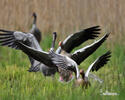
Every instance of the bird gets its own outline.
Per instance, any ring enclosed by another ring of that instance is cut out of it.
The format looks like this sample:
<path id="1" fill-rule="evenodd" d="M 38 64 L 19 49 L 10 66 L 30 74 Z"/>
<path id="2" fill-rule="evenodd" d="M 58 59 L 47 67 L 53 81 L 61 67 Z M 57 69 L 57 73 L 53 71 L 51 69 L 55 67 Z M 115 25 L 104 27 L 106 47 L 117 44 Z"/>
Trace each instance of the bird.
<path id="1" fill-rule="evenodd" d="M 32 15 L 34 18 L 31 30 L 28 32 L 34 35 L 38 42 L 39 44 L 41 42 L 42 36 L 41 32 L 38 28 L 36 24 L 37 18 L 37 14 L 34 12 Z"/>
<path id="2" fill-rule="evenodd" d="M 71 57 L 69 57 L 65 55 L 58 54 L 52 50 L 50 48 L 50 52 L 49 53 L 47 52 L 39 51 L 24 44 L 20 42 L 19 43 L 21 50 L 27 54 L 28 55 L 42 63 L 48 66 L 54 67 L 60 69 L 58 71 L 60 71 L 61 68 L 62 69 L 63 69 L 67 71 L 68 70 L 75 73 L 77 79 L 79 77 L 79 73 L 78 64 L 79 66 L 81 62 L 92 53 L 106 40 L 109 35 L 109 33 L 108 33 L 106 34 L 100 39 L 94 43 L 90 45 L 79 50 L 78 50 L 71 55 Z M 89 53 L 86 56 L 86 49 Z M 60 73 L 62 72 L 60 72 L 58 72 Z M 70 75 L 69 76 L 70 78 Z"/>
<path id="3" fill-rule="evenodd" d="M 96 59 L 88 68 L 86 72 L 85 73 L 83 69 L 80 69 L 80 73 L 81 77 L 80 77 L 76 80 L 75 81 L 74 86 L 78 87 L 76 86 L 82 86 L 82 88 L 86 88 L 84 89 L 89 88 L 87 87 L 91 85 L 88 79 L 90 72 L 90 71 L 94 72 L 92 71 L 97 71 L 106 64 L 107 64 L 110 59 L 111 55 L 111 51 L 107 51 L 106 53 Z"/>
<path id="4" fill-rule="evenodd" d="M 0 29 L 0 45 L 3 46 L 7 46 L 15 49 L 20 50 L 20 48 L 18 44 L 18 40 L 19 41 L 25 44 L 26 45 L 36 49 L 40 51 L 43 51 L 41 47 L 40 46 L 40 45 L 33 34 L 29 33 L 26 33 L 18 31 L 12 31 Z M 28 71 L 31 72 L 35 72 L 39 71 L 43 73 L 42 74 L 45 76 L 53 76 L 57 71 L 57 69 L 55 68 L 51 68 L 47 66 L 42 63 L 41 63 L 38 61 L 29 56 L 28 55 L 31 65 L 31 66 Z"/>
<path id="5" fill-rule="evenodd" d="M 93 26 L 88 28 L 87 28 L 74 33 L 73 33 L 66 37 L 67 38 L 63 41 L 59 41 L 61 42 L 59 44 L 61 44 L 61 46 L 59 45 L 58 50 L 57 48 L 56 53 L 62 53 L 63 51 L 69 53 L 76 47 L 77 47 L 83 43 L 88 40 L 92 40 L 96 38 L 97 38 L 100 33 L 99 31 L 101 30 L 100 27 L 101 26 Z"/>
<path id="6" fill-rule="evenodd" d="M 38 71 L 42 72 L 44 76 L 54 76 L 55 72 L 56 74 L 56 69 L 52 68 L 50 68 L 47 66 L 41 63 L 39 63 L 39 64 L 35 66 L 31 66 L 28 71 L 31 72 L 38 72 Z M 42 34 L 40 30 L 38 28 L 36 24 L 37 18 L 37 14 L 34 12 L 32 15 L 34 18 L 31 30 L 30 29 L 30 33 L 34 35 L 38 42 L 40 45 L 40 43 L 42 39 Z M 33 61 L 34 61 L 34 60 L 33 59 Z"/>
<path id="7" fill-rule="evenodd" d="M 73 87 L 77 87 L 82 86 L 82 88 L 88 88 L 88 86 L 91 86 L 90 82 L 87 80 L 85 80 L 85 73 L 83 69 L 80 69 L 80 73 L 81 77 L 79 77 L 76 81 L 75 79 L 75 84 L 74 82 Z"/>

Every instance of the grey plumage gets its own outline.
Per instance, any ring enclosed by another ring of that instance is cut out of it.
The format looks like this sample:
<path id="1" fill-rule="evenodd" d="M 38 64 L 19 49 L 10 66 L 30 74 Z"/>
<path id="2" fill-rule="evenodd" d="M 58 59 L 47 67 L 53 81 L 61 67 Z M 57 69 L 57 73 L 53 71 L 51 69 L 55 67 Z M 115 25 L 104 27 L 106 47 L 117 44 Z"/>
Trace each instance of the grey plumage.
<path id="1" fill-rule="evenodd" d="M 0 29 L 0 45 L 2 46 L 6 46 L 17 49 L 21 49 L 18 43 L 19 42 L 24 43 L 26 45 L 36 49 L 40 51 L 42 51 L 42 50 L 39 44 L 34 36 L 35 35 L 30 34 L 32 33 L 27 33 L 27 34 L 22 32 L 16 31 L 12 31 L 4 30 Z M 43 64 L 38 61 L 33 59 L 32 57 L 28 56 L 31 64 L 31 66 L 29 70 L 29 72 L 35 72 L 40 71 L 44 74 L 43 75 L 47 76 L 51 76 L 52 73 L 52 75 L 54 74 L 58 71 L 57 70 L 56 68 L 50 68 L 47 66 Z"/>
<path id="2" fill-rule="evenodd" d="M 50 56 L 52 60 L 52 61 L 58 68 L 58 69 L 62 68 L 60 69 L 65 69 L 66 71 L 69 70 L 73 72 L 75 72 L 76 76 L 77 79 L 79 76 L 79 70 L 77 65 L 76 62 L 75 62 L 70 58 L 67 56 L 62 55 L 54 53 L 51 49 L 50 54 Z M 60 71 L 60 73 L 61 73 L 61 72 Z"/>
<path id="3" fill-rule="evenodd" d="M 65 59 L 63 55 L 58 54 L 54 53 L 53 49 L 54 51 L 54 44 L 53 45 L 52 43 L 52 48 L 51 48 L 49 53 L 41 51 L 39 51 L 30 47 L 29 47 L 24 44 L 19 42 L 19 44 L 22 51 L 23 49 L 23 53 L 24 52 L 35 59 L 41 62 L 47 66 L 49 66 L 59 68 L 60 67 L 67 70 L 71 70 L 75 72 L 76 74 L 76 78 L 80 77 L 79 76 L 79 71 L 77 65 L 72 59 L 67 57 Z M 60 64 L 58 65 L 59 60 L 58 62 L 59 59 L 61 63 L 62 62 L 61 64 L 67 63 L 66 64 L 65 68 L 63 65 L 61 67 Z M 53 40 L 53 43 L 56 41 L 54 40 Z M 66 60 L 65 61 L 65 62 L 62 61 Z"/>
<path id="4" fill-rule="evenodd" d="M 32 16 L 34 17 L 34 18 L 31 30 L 30 29 L 30 33 L 34 35 L 38 42 L 39 44 L 41 42 L 42 36 L 41 32 L 38 28 L 36 24 L 37 18 L 37 14 L 34 12 Z"/>

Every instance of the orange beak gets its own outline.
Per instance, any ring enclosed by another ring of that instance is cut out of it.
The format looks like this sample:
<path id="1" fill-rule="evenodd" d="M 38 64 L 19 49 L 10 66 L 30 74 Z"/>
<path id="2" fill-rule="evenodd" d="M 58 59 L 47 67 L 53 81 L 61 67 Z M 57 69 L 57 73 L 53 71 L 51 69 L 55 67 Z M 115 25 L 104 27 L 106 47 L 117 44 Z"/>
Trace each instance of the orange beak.
<path id="1" fill-rule="evenodd" d="M 62 41 L 60 41 L 58 45 L 61 46 L 62 45 Z"/>

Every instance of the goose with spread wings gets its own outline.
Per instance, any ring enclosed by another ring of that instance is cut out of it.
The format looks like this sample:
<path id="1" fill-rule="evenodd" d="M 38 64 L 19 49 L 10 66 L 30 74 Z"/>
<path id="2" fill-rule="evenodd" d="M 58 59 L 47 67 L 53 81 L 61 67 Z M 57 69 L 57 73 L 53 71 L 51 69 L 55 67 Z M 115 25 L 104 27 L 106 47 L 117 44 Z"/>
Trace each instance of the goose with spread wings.
<path id="1" fill-rule="evenodd" d="M 3 46 L 7 46 L 15 49 L 19 49 L 20 51 L 20 48 L 18 44 L 19 40 L 22 44 L 23 43 L 26 45 L 38 50 L 39 51 L 43 51 L 40 46 L 34 35 L 30 33 L 25 33 L 17 31 L 11 31 L 0 29 L 0 45 Z M 41 71 L 42 72 L 44 76 L 53 76 L 57 71 L 57 69 L 55 68 L 49 67 L 38 61 L 29 56 L 28 55 L 31 65 L 30 69 L 29 67 L 29 71 L 30 73 L 33 69 L 33 72 Z"/>
<path id="2" fill-rule="evenodd" d="M 107 52 L 101 56 L 96 59 L 88 68 L 86 72 L 83 72 L 85 71 L 81 69 L 80 71 L 80 75 L 83 77 L 81 79 L 80 77 L 76 80 L 74 85 L 77 86 L 81 86 L 85 88 L 86 88 L 91 85 L 90 84 L 90 83 L 88 79 L 90 72 L 90 71 L 94 72 L 92 71 L 97 71 L 106 64 L 108 64 L 106 63 L 110 60 L 111 54 L 111 52 L 109 51 Z"/>
<path id="3" fill-rule="evenodd" d="M 62 69 L 63 69 L 67 71 L 68 70 L 74 72 L 75 72 L 76 76 L 77 79 L 79 77 L 79 73 L 78 66 L 85 58 L 84 56 L 86 56 L 86 57 L 95 51 L 93 51 L 94 50 L 95 50 L 106 40 L 109 35 L 110 34 L 105 34 L 103 37 L 94 43 L 88 46 L 77 51 L 70 56 L 72 57 L 69 57 L 65 55 L 58 54 L 54 52 L 51 49 L 49 53 L 47 52 L 39 51 L 24 44 L 20 42 L 19 43 L 21 50 L 27 54 L 28 55 L 42 63 L 48 66 L 59 68 L 58 69 L 59 72 L 61 68 Z M 89 51 L 88 55 L 85 54 L 86 50 Z M 66 80 L 64 81 L 68 81 L 70 80 Z M 92 49 L 91 51 L 92 48 L 93 50 Z"/>

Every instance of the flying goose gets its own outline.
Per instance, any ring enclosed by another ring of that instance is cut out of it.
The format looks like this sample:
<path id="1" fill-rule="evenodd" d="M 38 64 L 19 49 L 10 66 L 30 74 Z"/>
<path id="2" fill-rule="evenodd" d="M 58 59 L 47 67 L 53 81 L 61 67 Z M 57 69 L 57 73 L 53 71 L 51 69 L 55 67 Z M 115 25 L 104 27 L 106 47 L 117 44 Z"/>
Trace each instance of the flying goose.
<path id="1" fill-rule="evenodd" d="M 58 71 L 60 71 L 60 69 L 65 69 L 66 71 L 68 70 L 76 73 L 76 77 L 77 79 L 79 75 L 78 73 L 79 71 L 77 66 L 80 65 L 81 62 L 87 57 L 91 54 L 106 40 L 109 35 L 109 33 L 107 34 L 105 34 L 102 38 L 90 45 L 79 50 L 78 50 L 69 57 L 65 55 L 58 54 L 53 51 L 53 50 L 54 49 L 50 50 L 49 54 L 48 52 L 39 51 L 24 44 L 20 42 L 19 43 L 21 50 L 23 50 L 23 52 L 24 52 L 28 55 L 42 63 L 48 66 L 58 68 Z M 69 74 L 69 78 L 71 75 L 72 74 Z M 87 51 L 87 55 L 86 53 Z M 65 79 L 64 81 L 66 81 Z"/>
<path id="2" fill-rule="evenodd" d="M 99 31 L 102 29 L 98 28 L 101 26 L 92 26 L 94 27 L 87 28 L 77 32 L 69 35 L 63 42 L 59 42 L 61 43 L 61 47 L 58 47 L 57 51 L 56 49 L 56 53 L 61 53 L 62 51 L 62 50 L 68 53 L 69 53 L 76 47 L 80 45 L 86 41 L 90 39 L 94 39 L 97 38 L 100 33 Z"/>
<path id="3" fill-rule="evenodd" d="M 101 56 L 96 59 L 88 68 L 86 72 L 85 73 L 83 69 L 80 70 L 80 76 L 81 74 L 82 78 L 79 77 L 75 82 L 75 86 L 80 86 L 81 84 L 81 86 L 86 88 L 91 85 L 90 84 L 90 83 L 88 79 L 90 72 L 90 71 L 94 72 L 92 71 L 97 71 L 106 64 L 108 64 L 106 63 L 110 60 L 111 54 L 111 52 L 109 51 L 107 52 Z"/>
<path id="4" fill-rule="evenodd" d="M 36 38 L 38 42 L 39 44 L 41 40 L 42 35 L 41 37 L 41 32 L 40 31 L 37 27 L 36 24 L 37 18 L 37 14 L 34 12 L 32 16 L 34 17 L 34 18 L 33 22 L 32 27 L 29 33 L 33 34 Z"/>
<path id="5" fill-rule="evenodd" d="M 25 44 L 26 45 L 36 49 L 40 51 L 43 51 L 40 46 L 38 42 L 34 36 L 33 34 L 29 33 L 25 33 L 17 31 L 11 31 L 0 29 L 0 45 L 3 46 L 7 46 L 12 48 L 19 49 L 20 51 L 20 46 L 18 45 L 18 41 L 19 41 Z M 29 70 L 30 73 L 30 71 L 35 72 L 40 71 L 42 72 L 44 76 L 53 76 L 57 71 L 57 69 L 55 68 L 51 68 L 47 66 L 42 63 L 41 63 L 38 61 L 29 56 L 28 55 L 31 65 L 31 66 Z"/>

